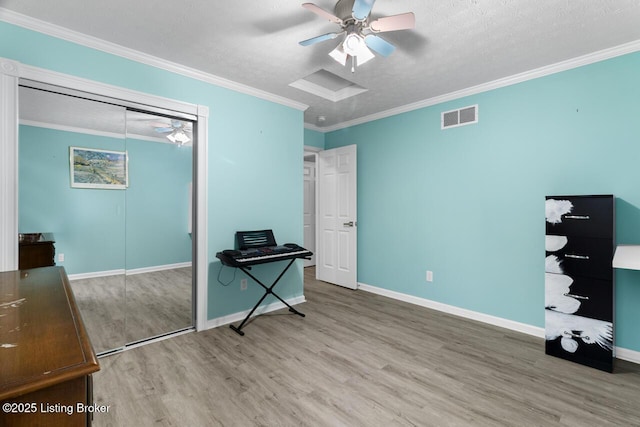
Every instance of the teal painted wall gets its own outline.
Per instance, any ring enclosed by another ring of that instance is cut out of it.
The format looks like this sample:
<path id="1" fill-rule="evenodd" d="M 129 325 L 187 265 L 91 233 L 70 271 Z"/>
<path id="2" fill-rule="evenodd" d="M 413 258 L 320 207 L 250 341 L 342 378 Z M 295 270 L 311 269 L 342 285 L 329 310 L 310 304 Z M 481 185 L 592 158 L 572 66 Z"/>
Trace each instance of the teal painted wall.
<path id="1" fill-rule="evenodd" d="M 65 254 L 65 261 L 59 264 L 70 274 L 116 270 L 125 268 L 125 190 L 111 190 L 71 188 L 69 166 L 69 146 L 86 147 L 117 151 L 125 151 L 125 140 L 21 125 L 19 129 L 19 232 L 50 232 L 54 235 L 57 254 Z"/>
<path id="2" fill-rule="evenodd" d="M 304 128 L 304 145 L 306 146 L 318 148 L 323 149 L 325 148 L 325 138 L 324 133 Z"/>
<path id="3" fill-rule="evenodd" d="M 197 80 L 45 35 L 0 21 L 0 40 L 11 40 L 11 43 L 0 43 L 0 56 L 18 61 L 22 63 L 172 99 L 208 106 L 210 112 L 208 157 L 209 173 L 207 185 L 209 201 L 208 236 L 209 281 L 208 286 L 208 319 L 215 318 L 251 308 L 261 292 L 253 287 L 246 291 L 240 291 L 241 272 L 227 288 L 217 282 L 220 265 L 214 253 L 233 246 L 234 231 L 258 228 L 272 228 L 279 242 L 302 242 L 302 221 L 303 191 L 302 170 L 304 137 L 302 112 L 297 110 Z M 299 263 L 283 277 L 278 287 L 282 298 L 303 296 L 302 267 Z M 272 267 L 255 268 L 256 274 L 273 274 Z M 223 277 L 229 271 L 221 271 Z"/>
<path id="4" fill-rule="evenodd" d="M 228 117 L 217 124 L 225 138 L 216 144 L 216 156 L 210 157 L 209 176 L 210 251 L 214 252 L 235 247 L 235 231 L 273 229 L 277 243 L 302 242 L 303 218 L 303 139 L 302 112 L 265 102 L 251 102 L 251 97 L 230 97 L 225 100 L 227 108 L 244 113 Z M 239 295 L 239 280 L 245 276 L 240 271 L 231 285 L 225 286 L 218 282 L 227 283 L 233 276 L 233 269 L 221 266 L 219 262 L 213 262 L 210 266 L 210 282 L 214 283 L 217 297 L 209 300 L 209 311 L 234 313 L 251 307 L 265 293 L 258 285 L 250 286 Z M 283 278 L 277 287 L 280 297 L 302 295 L 302 266 L 299 261 Z M 278 265 L 262 265 L 253 267 L 253 274 L 262 279 L 268 285 L 283 266 Z M 266 303 L 275 302 L 275 298 L 268 296 Z M 248 307 L 246 301 L 253 301 Z"/>
<path id="5" fill-rule="evenodd" d="M 358 282 L 544 328 L 544 199 L 545 195 L 614 194 L 616 198 L 618 243 L 640 243 L 640 84 L 640 52 L 541 78 L 325 134 L 326 149 L 356 143 L 358 147 Z M 640 352 L 640 309 L 640 272 L 621 270 L 617 272 L 616 345 Z M 475 104 L 479 105 L 479 124 L 444 130 L 440 129 L 440 112 Z M 434 283 L 425 282 L 426 269 L 434 271 Z"/>
<path id="6" fill-rule="evenodd" d="M 143 268 L 191 261 L 191 238 L 187 231 L 188 200 L 188 185 L 192 176 L 192 148 L 132 139 L 112 138 L 29 126 L 19 126 L 19 231 L 24 233 L 41 231 L 53 233 L 56 240 L 56 253 L 65 255 L 65 261 L 56 263 L 64 267 L 68 274 L 92 273 L 114 270 Z M 128 152 L 129 158 L 129 187 L 125 190 L 115 190 L 72 188 L 70 184 L 69 146 Z"/>
<path id="7" fill-rule="evenodd" d="M 129 158 L 129 186 L 125 192 L 126 262 L 126 269 L 134 269 L 188 262 L 192 262 L 192 240 L 188 230 L 189 203 L 188 198 L 189 184 L 192 180 L 192 147 L 127 138 L 126 147 Z"/>

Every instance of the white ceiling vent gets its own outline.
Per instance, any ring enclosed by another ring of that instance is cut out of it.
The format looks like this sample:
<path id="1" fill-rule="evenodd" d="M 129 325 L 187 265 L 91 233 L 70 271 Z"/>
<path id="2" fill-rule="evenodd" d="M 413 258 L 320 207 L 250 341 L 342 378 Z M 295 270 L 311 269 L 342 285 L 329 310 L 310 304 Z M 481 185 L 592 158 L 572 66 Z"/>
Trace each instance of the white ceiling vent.
<path id="1" fill-rule="evenodd" d="M 441 129 L 445 129 L 476 123 L 478 122 L 478 104 L 466 107 L 441 113 Z"/>

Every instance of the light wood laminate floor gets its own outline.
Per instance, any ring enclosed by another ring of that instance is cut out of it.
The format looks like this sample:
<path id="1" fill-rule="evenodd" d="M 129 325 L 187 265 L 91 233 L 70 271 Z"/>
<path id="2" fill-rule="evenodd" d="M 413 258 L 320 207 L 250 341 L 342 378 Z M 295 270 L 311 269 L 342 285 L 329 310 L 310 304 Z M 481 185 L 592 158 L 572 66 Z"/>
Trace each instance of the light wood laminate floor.
<path id="1" fill-rule="evenodd" d="M 98 354 L 119 348 L 127 344 L 186 328 L 192 327 L 192 267 L 184 267 L 130 275 L 120 275 L 74 280 L 71 283 L 75 298 L 95 350 Z"/>
<path id="2" fill-rule="evenodd" d="M 94 376 L 96 404 L 110 405 L 109 412 L 95 415 L 94 426 L 481 426 L 640 426 L 640 365 L 618 360 L 614 375 L 544 355 L 544 340 L 360 291 L 353 291 L 314 280 L 312 267 L 305 270 L 305 303 L 296 307 L 306 314 L 305 319 L 283 310 L 258 317 L 246 326 L 244 338 L 239 336 L 226 326 L 202 332 L 183 335 L 99 359 L 102 370 Z"/>

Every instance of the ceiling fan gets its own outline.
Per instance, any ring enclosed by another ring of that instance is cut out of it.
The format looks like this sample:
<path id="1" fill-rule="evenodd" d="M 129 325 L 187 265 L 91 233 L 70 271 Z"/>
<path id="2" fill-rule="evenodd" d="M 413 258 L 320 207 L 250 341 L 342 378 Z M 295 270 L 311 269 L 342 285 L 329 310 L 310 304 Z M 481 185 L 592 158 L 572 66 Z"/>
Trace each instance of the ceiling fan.
<path id="1" fill-rule="evenodd" d="M 155 131 L 162 134 L 167 134 L 165 138 L 169 139 L 172 143 L 175 143 L 181 146 L 191 141 L 190 135 L 192 131 L 191 123 L 185 122 L 178 120 L 172 119 L 170 123 L 158 122 L 151 123 Z"/>
<path id="2" fill-rule="evenodd" d="M 370 20 L 370 12 L 376 0 L 339 0 L 335 6 L 333 14 L 312 3 L 305 3 L 301 6 L 322 17 L 341 26 L 341 31 L 322 35 L 299 42 L 301 46 L 306 46 L 332 39 L 344 35 L 343 41 L 329 54 L 332 58 L 344 66 L 351 57 L 352 71 L 354 73 L 356 65 L 360 66 L 375 57 L 374 52 L 386 57 L 390 55 L 395 49 L 393 45 L 377 35 L 377 33 L 409 29 L 413 29 L 415 25 L 415 15 L 411 12 Z"/>

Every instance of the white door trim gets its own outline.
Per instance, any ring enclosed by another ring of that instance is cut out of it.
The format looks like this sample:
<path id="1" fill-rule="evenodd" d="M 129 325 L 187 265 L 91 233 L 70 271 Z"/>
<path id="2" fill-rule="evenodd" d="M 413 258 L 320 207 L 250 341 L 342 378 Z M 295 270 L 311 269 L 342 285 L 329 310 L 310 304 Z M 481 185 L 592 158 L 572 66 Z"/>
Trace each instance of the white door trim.
<path id="1" fill-rule="evenodd" d="M 3 202 L 0 206 L 0 271 L 9 271 L 18 269 L 18 119 L 18 91 L 19 79 L 22 78 L 140 104 L 159 107 L 165 109 L 197 116 L 198 137 L 194 144 L 196 159 L 196 211 L 194 224 L 196 229 L 195 257 L 196 273 L 196 314 L 195 325 L 197 330 L 204 330 L 207 326 L 208 260 L 207 220 L 208 216 L 207 188 L 208 166 L 207 158 L 209 110 L 207 106 L 192 104 L 135 91 L 23 64 L 0 57 L 0 198 Z"/>
<path id="2" fill-rule="evenodd" d="M 317 196 L 317 187 L 316 183 L 317 177 L 317 154 L 313 153 L 314 161 L 304 160 L 303 164 L 304 172 L 304 201 L 303 220 L 304 230 L 303 237 L 304 247 L 313 252 L 312 256 L 304 260 L 303 267 L 316 266 L 316 236 Z M 309 214 L 310 221 L 307 224 L 307 214 Z M 305 159 L 309 156 L 306 152 Z M 307 198 L 312 195 L 312 199 Z M 311 207 L 308 211 L 307 207 Z M 306 173 L 308 169 L 309 174 Z"/>
<path id="3" fill-rule="evenodd" d="M 316 178 L 315 189 L 315 198 L 314 202 L 315 210 L 314 215 L 315 213 L 314 242 L 315 244 L 313 248 L 306 248 L 314 253 L 313 260 L 313 265 L 316 265 L 318 246 L 317 226 L 318 210 L 318 196 L 317 179 L 318 153 L 324 151 L 321 148 L 313 146 L 304 145 L 303 158 L 303 164 L 306 160 L 305 159 L 309 156 L 313 156 L 314 158 Z M 307 266 L 307 262 L 305 260 L 305 266 Z"/>
<path id="4" fill-rule="evenodd" d="M 1 202 L 0 207 L 0 271 L 9 271 L 18 269 L 18 220 L 17 214 L 18 192 L 17 182 L 18 178 L 18 95 L 19 63 L 0 58 L 0 198 Z"/>

